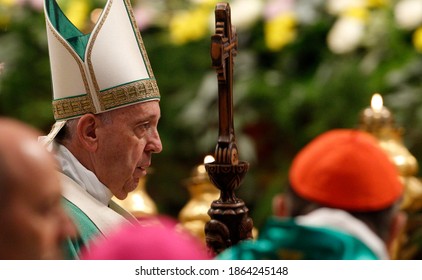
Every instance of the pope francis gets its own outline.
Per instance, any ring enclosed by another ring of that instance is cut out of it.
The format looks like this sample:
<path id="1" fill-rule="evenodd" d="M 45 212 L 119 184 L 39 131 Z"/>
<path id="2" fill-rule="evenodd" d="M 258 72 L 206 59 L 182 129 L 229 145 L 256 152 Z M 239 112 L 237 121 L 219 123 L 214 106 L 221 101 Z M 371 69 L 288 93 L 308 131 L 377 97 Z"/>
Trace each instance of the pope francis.
<path id="1" fill-rule="evenodd" d="M 150 165 L 152 154 L 161 152 L 162 146 L 157 128 L 160 117 L 160 95 L 140 33 L 135 21 L 129 0 L 108 0 L 97 22 L 89 34 L 85 34 L 76 28 L 64 14 L 55 0 L 45 0 L 44 4 L 53 88 L 53 109 L 56 122 L 50 133 L 40 140 L 56 155 L 63 184 L 63 195 L 66 208 L 73 218 L 79 230 L 80 238 L 68 240 L 68 258 L 78 259 L 81 247 L 86 247 L 90 240 L 94 238 L 106 237 L 109 231 L 123 223 L 138 223 L 134 217 L 111 200 L 113 196 L 122 199 L 135 189 L 141 176 L 145 176 Z"/>

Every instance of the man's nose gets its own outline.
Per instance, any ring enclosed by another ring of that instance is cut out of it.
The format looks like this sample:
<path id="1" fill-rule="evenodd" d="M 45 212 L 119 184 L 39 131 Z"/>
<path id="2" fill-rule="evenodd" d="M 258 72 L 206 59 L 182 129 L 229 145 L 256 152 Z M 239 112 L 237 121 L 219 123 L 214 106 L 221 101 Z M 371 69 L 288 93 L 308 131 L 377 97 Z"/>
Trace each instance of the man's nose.
<path id="1" fill-rule="evenodd" d="M 156 131 L 151 137 L 150 143 L 147 145 L 146 150 L 149 151 L 153 153 L 160 153 L 162 150 L 163 149 L 161 140 L 158 131 Z"/>

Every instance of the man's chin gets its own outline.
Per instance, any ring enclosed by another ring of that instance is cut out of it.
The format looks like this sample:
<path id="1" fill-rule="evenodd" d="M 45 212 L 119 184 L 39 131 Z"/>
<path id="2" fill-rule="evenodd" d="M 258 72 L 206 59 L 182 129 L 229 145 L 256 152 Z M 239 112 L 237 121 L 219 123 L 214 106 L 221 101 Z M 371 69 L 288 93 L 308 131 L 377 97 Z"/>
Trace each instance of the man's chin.
<path id="1" fill-rule="evenodd" d="M 133 181 L 133 183 L 129 185 L 124 189 L 126 192 L 126 196 L 131 192 L 135 190 L 137 187 L 139 183 L 139 178 L 134 178 Z"/>
<path id="2" fill-rule="evenodd" d="M 134 191 L 137 187 L 139 183 L 139 178 L 136 179 L 134 178 L 131 184 L 126 184 L 123 188 L 119 194 L 114 194 L 114 195 L 117 199 L 122 200 L 126 199 L 129 193 Z"/>
<path id="3" fill-rule="evenodd" d="M 129 191 L 130 192 L 134 191 L 137 187 L 139 184 L 140 179 L 138 178 L 134 178 L 133 184 L 132 185 Z"/>

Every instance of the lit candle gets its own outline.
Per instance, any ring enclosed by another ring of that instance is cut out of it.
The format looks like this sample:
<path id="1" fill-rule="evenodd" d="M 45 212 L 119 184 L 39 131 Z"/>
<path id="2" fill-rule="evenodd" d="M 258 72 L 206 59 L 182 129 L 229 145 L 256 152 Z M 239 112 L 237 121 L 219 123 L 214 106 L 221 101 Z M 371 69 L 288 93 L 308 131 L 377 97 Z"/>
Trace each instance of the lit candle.
<path id="1" fill-rule="evenodd" d="M 394 127 L 394 122 L 393 117 L 390 111 L 383 105 L 383 101 L 382 97 L 379 93 L 375 93 L 371 99 L 371 106 L 366 108 L 361 112 L 360 117 L 360 121 L 359 125 L 361 129 L 369 132 L 376 133 L 386 128 L 390 128 Z"/>
<path id="2" fill-rule="evenodd" d="M 381 113 L 383 106 L 383 101 L 382 97 L 379 93 L 375 93 L 372 97 L 371 102 L 371 107 L 375 113 Z"/>
<path id="3" fill-rule="evenodd" d="M 211 163 L 215 161 L 215 158 L 211 155 L 207 155 L 204 159 L 204 164 Z"/>
<path id="4" fill-rule="evenodd" d="M 387 154 L 397 168 L 401 179 L 403 179 L 405 187 L 401 208 L 407 211 L 412 212 L 420 211 L 422 208 L 422 182 L 415 176 L 418 172 L 419 167 L 416 159 L 403 143 L 402 134 L 403 136 L 403 128 L 396 126 L 392 113 L 383 105 L 383 100 L 380 94 L 377 93 L 372 96 L 370 107 L 366 108 L 361 112 L 360 119 L 360 129 L 370 133 L 376 137 L 381 147 Z"/>

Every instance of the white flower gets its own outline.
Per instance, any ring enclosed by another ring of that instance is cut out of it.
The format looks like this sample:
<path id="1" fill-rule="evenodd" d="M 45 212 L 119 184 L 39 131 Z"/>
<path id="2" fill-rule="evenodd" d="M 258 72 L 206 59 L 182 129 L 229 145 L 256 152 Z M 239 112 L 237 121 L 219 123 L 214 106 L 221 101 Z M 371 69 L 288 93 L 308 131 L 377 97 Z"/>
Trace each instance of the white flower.
<path id="1" fill-rule="evenodd" d="M 404 29 L 413 29 L 419 26 L 422 22 L 422 0 L 404 0 L 397 3 L 395 7 L 394 12 L 395 18 L 398 26 Z"/>
<path id="2" fill-rule="evenodd" d="M 329 47 L 332 52 L 338 54 L 342 54 L 350 52 L 356 49 L 360 44 L 364 35 L 365 25 L 363 21 L 359 19 L 352 17 L 340 17 L 335 23 L 328 35 L 327 42 Z"/>
<path id="3" fill-rule="evenodd" d="M 262 15 L 264 6 L 263 1 L 259 0 L 234 0 L 230 5 L 231 9 L 232 19 L 232 23 L 237 29 L 242 30 L 247 29 L 255 23 Z"/>

